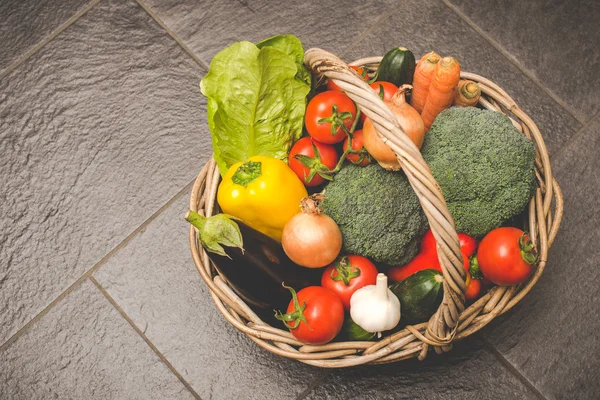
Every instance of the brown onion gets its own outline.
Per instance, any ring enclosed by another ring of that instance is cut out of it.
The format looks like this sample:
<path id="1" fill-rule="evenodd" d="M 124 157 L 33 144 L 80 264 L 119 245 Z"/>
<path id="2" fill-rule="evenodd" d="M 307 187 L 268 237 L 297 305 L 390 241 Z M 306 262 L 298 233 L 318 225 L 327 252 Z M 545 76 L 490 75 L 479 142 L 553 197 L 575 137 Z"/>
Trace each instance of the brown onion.
<path id="1" fill-rule="evenodd" d="M 322 198 L 321 193 L 302 199 L 301 204 L 302 213 L 297 214 L 288 221 L 283 229 L 282 242 L 283 249 L 289 258 L 297 264 L 309 268 L 319 268 L 331 264 L 341 251 L 342 243 L 342 237 L 340 229 L 332 218 L 322 213 L 319 203 Z"/>
<path id="2" fill-rule="evenodd" d="M 411 105 L 406 102 L 405 95 L 406 90 L 412 88 L 410 85 L 402 85 L 390 100 L 384 102 L 395 115 L 401 127 L 414 144 L 420 149 L 424 140 L 425 128 L 423 121 L 420 115 Z M 363 125 L 364 147 L 368 152 L 384 169 L 397 171 L 401 168 L 395 153 L 382 140 L 377 133 L 371 120 L 367 117 Z"/>

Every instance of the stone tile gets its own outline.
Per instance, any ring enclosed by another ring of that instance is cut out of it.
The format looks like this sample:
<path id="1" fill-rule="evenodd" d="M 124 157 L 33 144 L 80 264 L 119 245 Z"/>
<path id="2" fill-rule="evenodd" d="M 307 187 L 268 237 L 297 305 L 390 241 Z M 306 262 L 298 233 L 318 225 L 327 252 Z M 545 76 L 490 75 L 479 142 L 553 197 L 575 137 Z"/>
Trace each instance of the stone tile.
<path id="1" fill-rule="evenodd" d="M 230 325 L 219 312 L 191 259 L 188 238 L 189 225 L 183 218 L 189 203 L 188 196 L 178 200 L 97 271 L 94 276 L 203 399 L 292 399 L 308 387 L 309 383 L 323 371 L 272 354 L 261 348 Z"/>
<path id="2" fill-rule="evenodd" d="M 205 103 L 197 85 L 204 73 L 134 0 L 126 1 L 103 1 L 17 69 L 0 81 L 0 225 L 7 228 L 0 230 L 0 305 L 0 344 L 7 339 L 191 181 L 199 168 L 211 156 L 210 141 L 205 120 Z"/>
<path id="3" fill-rule="evenodd" d="M 597 184 L 600 180 L 600 119 L 598 119 L 553 159 L 554 174 L 564 193 L 565 212 L 558 236 L 549 254 L 547 267 L 538 283 L 526 297 L 511 311 L 485 330 L 485 334 L 507 359 L 550 399 L 589 399 L 595 397 L 600 390 L 598 371 L 600 367 L 600 340 L 598 334 L 600 330 L 600 293 L 598 261 L 600 257 L 600 250 L 597 245 L 600 240 L 600 206 L 597 201 L 600 191 Z"/>
<path id="4" fill-rule="evenodd" d="M 308 395 L 307 399 L 341 399 L 348 400 L 425 399 L 431 400 L 442 399 L 534 399 L 535 395 L 504 367 L 496 359 L 490 352 L 483 348 L 481 340 L 476 337 L 472 337 L 457 344 L 450 352 L 441 356 L 431 353 L 422 363 L 415 359 L 401 361 L 396 363 L 378 366 L 365 366 L 336 370 L 325 381 Z"/>
<path id="5" fill-rule="evenodd" d="M 298 36 L 302 42 L 305 50 L 311 47 L 319 47 L 336 52 L 340 52 L 361 34 L 367 31 L 377 20 L 394 6 L 395 2 L 391 0 L 377 1 L 369 0 L 344 4 L 333 0 L 284 2 L 273 0 L 253 0 L 247 1 L 225 0 L 212 4 L 196 0 L 143 0 L 158 17 L 178 35 L 192 51 L 208 64 L 214 55 L 222 49 L 237 41 L 244 40 L 256 42 L 275 35 L 289 33 Z"/>
<path id="6" fill-rule="evenodd" d="M 399 3 L 394 14 L 387 20 L 347 50 L 343 57 L 348 61 L 364 57 L 382 55 L 394 46 L 403 46 L 412 50 L 417 58 L 428 52 L 433 50 L 442 55 L 452 55 L 460 62 L 463 70 L 481 75 L 495 82 L 511 95 L 520 107 L 527 112 L 540 128 L 550 152 L 557 150 L 581 125 L 564 109 L 559 105 L 476 32 L 440 1 L 432 0 L 409 0 Z"/>
<path id="7" fill-rule="evenodd" d="M 192 395 L 89 280 L 85 280 L 80 286 L 0 354 L 0 397 L 14 400 L 59 398 L 104 399 L 193 399 Z"/>
<path id="8" fill-rule="evenodd" d="M 548 88 L 571 108 L 576 115 L 587 121 L 600 110 L 600 47 L 600 30 L 597 23 L 600 18 L 600 2 L 593 0 L 561 1 L 527 1 L 513 0 L 498 2 L 483 2 L 472 0 L 448 0 L 507 51 L 523 66 L 530 71 Z"/>
<path id="9" fill-rule="evenodd" d="M 45 38 L 58 28 L 71 17 L 84 9 L 91 0 L 71 0 L 56 2 L 48 0 L 9 0 L 0 2 L 0 38 L 0 73 L 36 44 Z"/>

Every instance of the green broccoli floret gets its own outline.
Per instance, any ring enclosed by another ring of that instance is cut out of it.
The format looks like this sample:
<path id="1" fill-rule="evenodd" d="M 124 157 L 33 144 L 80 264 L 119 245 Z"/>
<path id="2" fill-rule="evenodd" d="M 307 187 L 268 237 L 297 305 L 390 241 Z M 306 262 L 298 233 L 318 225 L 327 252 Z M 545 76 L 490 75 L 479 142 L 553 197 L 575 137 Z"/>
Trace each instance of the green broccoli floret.
<path id="1" fill-rule="evenodd" d="M 535 176 L 534 172 L 535 152 L 534 145 L 527 137 L 516 130 L 507 116 L 498 112 L 478 109 L 473 107 L 452 107 L 439 114 L 426 135 L 421 152 L 441 188 L 450 212 L 455 220 L 457 230 L 473 236 L 480 236 L 499 226 L 505 221 L 522 211 L 527 205 L 535 190 Z"/>
<path id="2" fill-rule="evenodd" d="M 403 172 L 389 172 L 377 165 L 362 167 L 347 163 L 326 187 L 323 205 L 324 212 L 336 221 L 342 232 L 344 252 L 361 255 L 374 261 L 390 265 L 402 265 L 411 260 L 418 252 L 420 240 L 427 229 L 427 221 L 417 197 Z"/>

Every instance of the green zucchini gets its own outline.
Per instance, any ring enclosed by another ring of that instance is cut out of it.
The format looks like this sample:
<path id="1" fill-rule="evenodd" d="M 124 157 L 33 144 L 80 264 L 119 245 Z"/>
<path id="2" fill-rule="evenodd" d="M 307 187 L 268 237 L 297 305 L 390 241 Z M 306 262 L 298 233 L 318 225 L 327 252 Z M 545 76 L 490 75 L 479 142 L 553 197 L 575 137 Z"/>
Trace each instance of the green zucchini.
<path id="1" fill-rule="evenodd" d="M 416 63 L 414 55 L 410 50 L 402 47 L 397 47 L 385 54 L 381 61 L 376 73 L 375 81 L 384 81 L 392 83 L 399 87 L 405 84 L 412 84 Z"/>
<path id="2" fill-rule="evenodd" d="M 368 332 L 362 328 L 353 321 L 348 313 L 346 313 L 343 325 L 341 330 L 338 336 L 337 335 L 337 340 L 342 341 L 370 341 L 375 339 L 376 333 L 372 333 Z"/>
<path id="3" fill-rule="evenodd" d="M 400 282 L 391 285 L 390 290 L 399 298 L 401 305 L 401 322 L 405 324 L 414 324 L 427 321 L 435 312 L 441 303 L 443 296 L 443 277 L 441 273 L 436 270 L 430 269 L 419 271 Z"/>

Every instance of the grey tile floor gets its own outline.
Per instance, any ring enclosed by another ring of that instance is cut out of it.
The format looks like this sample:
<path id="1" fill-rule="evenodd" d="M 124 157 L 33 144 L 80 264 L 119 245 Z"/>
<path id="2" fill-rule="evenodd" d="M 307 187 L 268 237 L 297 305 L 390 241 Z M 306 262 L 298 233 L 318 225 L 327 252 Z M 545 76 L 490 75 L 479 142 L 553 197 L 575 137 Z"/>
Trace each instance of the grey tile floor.
<path id="1" fill-rule="evenodd" d="M 600 8 L 597 1 L 529 1 L 479 2 L 467 0 L 364 1 L 344 4 L 330 0 L 295 2 L 265 1 L 135 0 L 67 0 L 59 3 L 34 0 L 12 0 L 0 2 L 0 178 L 0 399 L 92 398 L 103 399 L 277 399 L 286 398 L 383 399 L 512 398 L 593 399 L 600 390 L 600 330 L 598 269 L 600 152 Z M 516 308 L 444 356 L 383 366 L 324 371 L 266 353 L 222 319 L 193 265 L 187 245 L 187 227 L 183 217 L 192 180 L 211 155 L 204 100 L 197 87 L 215 53 L 234 40 L 256 41 L 278 33 L 294 33 L 308 47 L 319 46 L 350 59 L 382 53 L 401 44 L 420 54 L 431 49 L 458 57 L 465 69 L 488 77 L 503 86 L 540 126 L 548 144 L 554 172 L 564 191 L 566 205 L 563 226 L 550 255 L 548 269 L 534 289 Z"/>

